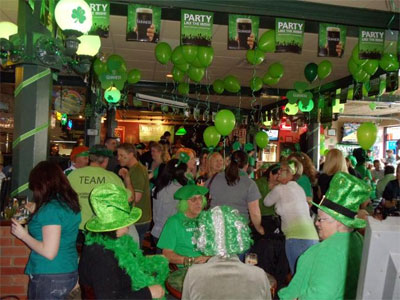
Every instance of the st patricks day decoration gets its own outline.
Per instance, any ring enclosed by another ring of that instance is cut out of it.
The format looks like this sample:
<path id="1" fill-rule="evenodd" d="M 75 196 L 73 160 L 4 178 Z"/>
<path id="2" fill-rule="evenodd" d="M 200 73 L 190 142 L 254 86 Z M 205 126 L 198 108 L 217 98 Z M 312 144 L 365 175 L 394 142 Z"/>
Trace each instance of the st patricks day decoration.
<path id="1" fill-rule="evenodd" d="M 246 58 L 249 64 L 256 65 L 257 65 L 261 64 L 264 60 L 264 52 L 257 48 L 257 49 L 254 50 L 252 49 L 247 50 L 246 54 Z"/>
<path id="2" fill-rule="evenodd" d="M 321 62 L 320 63 L 318 66 L 318 76 L 320 80 L 324 79 L 330 75 L 332 71 L 332 64 L 329 60 L 325 60 Z"/>
<path id="3" fill-rule="evenodd" d="M 241 87 L 238 78 L 232 75 L 229 75 L 225 77 L 223 83 L 224 81 L 224 89 L 229 92 L 234 93 L 235 93 L 239 92 Z"/>
<path id="4" fill-rule="evenodd" d="M 254 49 L 258 38 L 259 21 L 259 17 L 254 16 L 242 15 L 237 15 L 229 14 L 228 33 L 228 50 L 241 50 Z"/>
<path id="5" fill-rule="evenodd" d="M 318 52 L 318 56 L 329 57 L 342 57 L 345 49 L 346 33 L 347 30 L 345 26 L 341 25 L 328 24 L 324 23 L 319 23 L 319 37 Z"/>
<path id="6" fill-rule="evenodd" d="M 207 147 L 216 147 L 220 141 L 221 135 L 217 130 L 215 126 L 208 126 L 203 133 L 203 138 L 204 142 Z"/>
<path id="7" fill-rule="evenodd" d="M 284 68 L 282 64 L 278 62 L 271 64 L 266 72 L 263 77 L 263 83 L 267 85 L 272 86 L 278 84 L 281 78 L 283 77 L 284 73 Z"/>
<path id="8" fill-rule="evenodd" d="M 348 70 L 353 77 L 355 81 L 364 83 L 369 81 L 371 76 L 377 71 L 379 64 L 379 60 L 373 59 L 360 59 L 359 52 L 359 45 L 357 45 L 352 49 L 352 54 L 348 62 Z M 384 60 L 384 58 L 381 59 Z"/>
<path id="9" fill-rule="evenodd" d="M 181 45 L 190 45 L 205 46 L 210 47 L 212 39 L 213 17 L 214 13 L 210 12 L 181 9 Z"/>
<path id="10" fill-rule="evenodd" d="M 98 69 L 104 72 L 97 73 L 99 79 L 101 83 L 101 88 L 106 89 L 114 85 L 117 89 L 122 90 L 124 86 L 127 79 L 126 64 L 124 60 L 121 56 L 115 54 L 111 54 L 108 58 L 105 66 L 99 66 L 94 70 Z M 95 61 L 95 64 L 100 65 L 105 63 L 99 63 Z"/>
<path id="11" fill-rule="evenodd" d="M 159 42 L 156 47 L 155 49 L 155 53 L 156 59 L 158 62 L 164 65 L 168 63 L 171 57 L 172 51 L 171 47 L 168 43 L 164 42 Z"/>
<path id="12" fill-rule="evenodd" d="M 269 139 L 267 133 L 264 131 L 260 131 L 256 133 L 255 139 L 256 143 L 259 148 L 263 149 L 268 145 Z"/>
<path id="13" fill-rule="evenodd" d="M 275 34 L 276 52 L 289 52 L 294 53 L 301 54 L 302 50 L 303 41 L 304 33 L 304 27 L 305 23 L 304 20 L 300 20 L 281 18 L 276 18 L 275 25 Z"/>
<path id="14" fill-rule="evenodd" d="M 381 29 L 367 28 L 359 28 L 359 59 L 381 59 L 384 47 L 384 40 L 385 30 Z"/>
<path id="15" fill-rule="evenodd" d="M 224 91 L 224 81 L 220 79 L 216 79 L 213 83 L 213 88 L 214 92 L 218 94 L 222 94 Z"/>
<path id="16" fill-rule="evenodd" d="M 296 91 L 292 90 L 291 90 L 286 93 L 286 97 L 288 98 L 289 104 L 288 102 L 289 106 L 285 106 L 289 108 L 288 113 L 285 109 L 286 114 L 291 114 L 295 112 L 295 110 L 297 114 L 296 108 L 292 107 L 291 105 L 297 104 L 299 109 L 303 112 L 308 112 L 312 110 L 314 106 L 313 99 L 312 101 L 313 96 L 311 92 L 307 91 L 309 89 L 309 85 L 305 82 L 296 82 L 294 86 Z"/>
<path id="17" fill-rule="evenodd" d="M 298 113 L 299 109 L 297 104 L 295 103 L 293 104 L 287 103 L 285 107 L 284 112 L 288 115 L 296 115 Z"/>
<path id="18" fill-rule="evenodd" d="M 399 37 L 399 31 L 395 30 L 385 30 L 384 53 L 390 53 L 396 56 L 397 52 Z"/>
<path id="19" fill-rule="evenodd" d="M 374 123 L 368 122 L 361 124 L 359 128 L 357 130 L 357 140 L 359 144 L 364 150 L 368 150 L 375 144 L 377 137 L 377 132 L 378 132 L 377 128 Z"/>
<path id="20" fill-rule="evenodd" d="M 103 0 L 85 0 L 91 8 L 92 14 L 92 26 L 88 34 L 97 35 L 105 38 L 109 36 L 110 15 L 110 5 L 109 1 Z"/>
<path id="21" fill-rule="evenodd" d="M 157 43 L 159 39 L 161 26 L 161 8 L 153 6 L 148 5 L 136 4 L 128 4 L 127 27 L 126 41 L 133 41 L 150 42 Z"/>
<path id="22" fill-rule="evenodd" d="M 310 63 L 305 67 L 304 72 L 305 77 L 309 83 L 311 83 L 315 81 L 315 80 L 318 76 L 318 65 L 314 63 Z"/>
<path id="23" fill-rule="evenodd" d="M 232 112 L 232 111 L 226 109 L 222 109 L 216 114 L 215 119 L 215 127 L 218 132 L 219 133 L 223 136 L 226 136 L 230 134 L 234 128 L 236 124 L 235 116 Z"/>
<path id="24" fill-rule="evenodd" d="M 272 53 L 275 52 L 276 45 L 275 38 L 275 30 L 270 30 L 265 32 L 261 35 L 261 36 L 258 42 L 258 49 L 259 49 L 264 52 L 268 52 Z"/>
<path id="25" fill-rule="evenodd" d="M 115 104 L 118 103 L 121 97 L 121 93 L 120 92 L 117 88 L 113 87 L 109 87 L 111 88 L 106 89 L 104 93 L 104 97 L 107 102 L 111 104 Z"/>

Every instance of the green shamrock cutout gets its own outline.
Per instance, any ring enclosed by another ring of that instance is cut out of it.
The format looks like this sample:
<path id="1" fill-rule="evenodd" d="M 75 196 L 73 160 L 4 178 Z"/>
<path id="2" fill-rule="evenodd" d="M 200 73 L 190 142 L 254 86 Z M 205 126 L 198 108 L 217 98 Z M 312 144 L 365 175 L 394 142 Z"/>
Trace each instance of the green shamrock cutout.
<path id="1" fill-rule="evenodd" d="M 83 24 L 86 19 L 85 14 L 85 10 L 78 6 L 77 8 L 72 10 L 72 16 L 70 16 L 74 19 L 76 19 L 75 22 L 79 21 L 79 23 Z"/>
<path id="2" fill-rule="evenodd" d="M 121 91 L 124 87 L 125 83 L 127 79 L 127 73 L 123 71 L 114 71 L 112 72 L 104 72 L 100 74 L 99 79 L 101 82 L 101 86 L 104 90 L 112 86 L 114 86 Z"/>
<path id="3" fill-rule="evenodd" d="M 291 90 L 287 92 L 286 97 L 287 97 L 290 104 L 294 104 L 298 102 L 299 101 L 311 100 L 313 96 L 311 92 L 304 92 L 308 89 L 309 85 L 307 83 L 303 82 L 296 82 L 294 86 L 296 90 Z"/>

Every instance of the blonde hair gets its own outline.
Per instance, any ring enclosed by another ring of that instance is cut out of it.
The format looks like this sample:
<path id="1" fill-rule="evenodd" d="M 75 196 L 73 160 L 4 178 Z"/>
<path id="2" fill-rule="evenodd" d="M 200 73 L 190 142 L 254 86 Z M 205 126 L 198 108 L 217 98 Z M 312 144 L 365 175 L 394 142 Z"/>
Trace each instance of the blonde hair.
<path id="1" fill-rule="evenodd" d="M 161 159 L 163 163 L 167 163 L 171 158 L 168 151 L 168 145 L 166 144 L 155 143 L 151 145 L 150 150 L 154 148 L 155 149 L 159 152 L 161 153 Z"/>
<path id="2" fill-rule="evenodd" d="M 338 172 L 343 172 L 348 173 L 348 169 L 347 167 L 346 160 L 341 151 L 337 149 L 331 149 L 327 154 L 323 168 L 323 172 L 328 175 L 331 176 L 337 173 Z"/>
<path id="3" fill-rule="evenodd" d="M 298 180 L 303 173 L 303 166 L 301 162 L 295 157 L 294 156 L 289 159 L 285 160 L 287 161 L 281 162 L 285 165 L 289 165 L 290 162 L 294 162 L 295 164 L 295 172 L 293 175 L 293 180 L 296 181 Z"/>
<path id="4" fill-rule="evenodd" d="M 224 161 L 222 155 L 218 152 L 213 152 L 208 156 L 207 163 L 207 175 L 209 178 L 213 176 L 216 173 L 218 173 L 214 171 L 216 170 L 211 170 L 212 160 L 216 159 L 219 156 L 221 158 L 223 162 L 222 169 L 219 171 L 218 172 L 222 171 L 224 166 Z"/>

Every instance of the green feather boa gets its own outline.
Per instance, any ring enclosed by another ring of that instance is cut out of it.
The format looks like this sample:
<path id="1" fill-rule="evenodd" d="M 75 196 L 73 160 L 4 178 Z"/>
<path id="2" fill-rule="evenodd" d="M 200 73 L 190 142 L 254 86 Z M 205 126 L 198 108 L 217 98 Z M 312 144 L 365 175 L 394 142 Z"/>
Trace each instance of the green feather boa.
<path id="1" fill-rule="evenodd" d="M 113 252 L 115 257 L 118 261 L 119 266 L 131 277 L 132 290 L 138 290 L 149 286 L 158 284 L 164 287 L 164 283 L 169 274 L 169 262 L 165 257 L 160 255 L 148 256 L 144 256 L 137 243 L 129 235 L 125 235 L 115 240 L 109 237 L 99 234 L 90 232 L 86 235 L 85 244 L 88 245 L 98 244 L 104 247 L 104 248 Z"/>

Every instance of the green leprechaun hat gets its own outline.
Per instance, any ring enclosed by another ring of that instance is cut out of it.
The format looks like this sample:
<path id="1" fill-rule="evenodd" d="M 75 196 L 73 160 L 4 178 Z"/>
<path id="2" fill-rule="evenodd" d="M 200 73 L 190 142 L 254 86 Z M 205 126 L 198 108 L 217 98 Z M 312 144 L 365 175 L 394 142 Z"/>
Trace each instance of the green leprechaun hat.
<path id="1" fill-rule="evenodd" d="M 338 172 L 334 176 L 331 181 L 327 192 L 318 204 L 313 202 L 314 205 L 340 222 L 349 227 L 354 228 L 363 228 L 366 224 L 365 220 L 357 218 L 357 214 L 360 205 L 368 199 L 371 191 L 370 187 L 367 183 L 348 173 Z"/>
<path id="2" fill-rule="evenodd" d="M 86 229 L 93 232 L 106 232 L 115 230 L 129 226 L 139 220 L 142 214 L 142 209 L 135 207 L 131 208 L 128 200 L 130 196 L 129 191 L 122 187 L 110 183 L 108 184 L 104 184 L 93 189 L 90 195 L 90 202 L 95 214 L 86 224 Z"/>
<path id="3" fill-rule="evenodd" d="M 188 183 L 188 184 L 182 187 L 175 192 L 174 197 L 175 200 L 187 200 L 191 198 L 196 195 L 205 195 L 207 194 L 209 190 L 205 187 L 197 185 L 193 183 Z"/>

